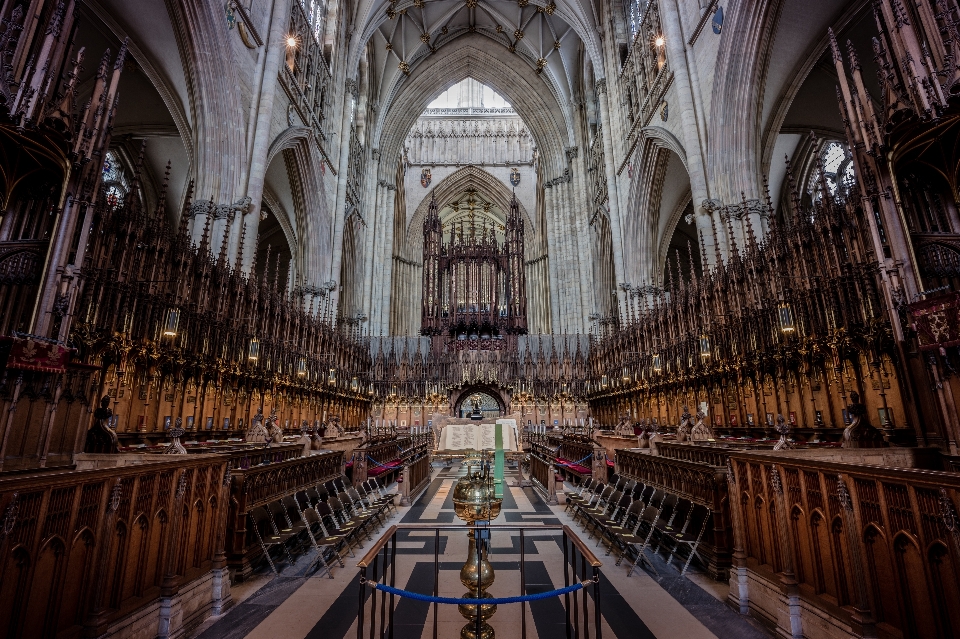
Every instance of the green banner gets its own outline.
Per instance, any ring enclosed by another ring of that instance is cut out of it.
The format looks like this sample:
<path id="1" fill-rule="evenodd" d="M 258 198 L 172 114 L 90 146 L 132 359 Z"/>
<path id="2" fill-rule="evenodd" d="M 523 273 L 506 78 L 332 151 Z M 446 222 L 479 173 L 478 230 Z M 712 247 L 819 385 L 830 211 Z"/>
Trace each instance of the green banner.
<path id="1" fill-rule="evenodd" d="M 503 425 L 497 421 L 495 428 L 495 464 L 494 473 L 495 495 L 499 498 L 503 498 L 504 464 L 505 457 L 503 446 Z"/>

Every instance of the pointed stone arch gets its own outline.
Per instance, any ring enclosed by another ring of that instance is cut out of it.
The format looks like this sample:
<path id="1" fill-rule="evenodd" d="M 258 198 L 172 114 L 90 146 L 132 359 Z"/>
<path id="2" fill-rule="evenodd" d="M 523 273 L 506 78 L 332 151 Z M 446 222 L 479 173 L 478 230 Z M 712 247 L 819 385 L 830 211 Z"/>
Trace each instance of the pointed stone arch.
<path id="1" fill-rule="evenodd" d="M 512 194 L 503 182 L 479 166 L 470 165 L 460 169 L 437 183 L 428 196 L 424 197 L 409 221 L 403 243 L 398 252 L 406 259 L 420 261 L 422 251 L 423 222 L 430 204 L 431 196 L 436 197 L 438 204 L 441 208 L 467 188 L 474 187 L 481 191 L 497 206 L 504 211 L 509 211 Z M 539 234 L 543 231 L 538 228 L 533 219 L 522 203 L 518 201 L 519 209 L 525 220 L 525 259 L 533 259 L 540 241 Z"/>
<path id="2" fill-rule="evenodd" d="M 563 149 L 576 145 L 572 123 L 568 121 L 565 111 L 552 93 L 543 92 L 543 80 L 527 64 L 518 64 L 514 56 L 502 47 L 492 47 L 484 36 L 474 35 L 461 38 L 444 47 L 444 54 L 424 62 L 385 99 L 373 138 L 383 157 L 389 159 L 398 157 L 404 140 L 419 116 L 435 97 L 461 80 L 471 77 L 492 88 L 506 98 L 528 126 L 540 151 L 546 177 L 560 176 L 568 165 Z M 391 162 L 381 163 L 382 170 L 392 173 Z M 381 179 L 389 179 L 390 175 L 382 175 Z"/>

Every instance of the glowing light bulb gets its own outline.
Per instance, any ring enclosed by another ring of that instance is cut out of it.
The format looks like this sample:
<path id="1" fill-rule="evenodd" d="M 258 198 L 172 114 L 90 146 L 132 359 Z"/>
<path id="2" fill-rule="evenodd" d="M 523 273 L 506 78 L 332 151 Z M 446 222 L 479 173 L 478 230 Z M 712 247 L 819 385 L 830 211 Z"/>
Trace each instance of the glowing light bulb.
<path id="1" fill-rule="evenodd" d="M 288 36 L 286 40 L 286 43 L 288 47 L 293 48 L 297 46 L 297 40 L 295 36 Z"/>
<path id="2" fill-rule="evenodd" d="M 659 48 L 660 47 L 662 47 L 665 43 L 663 36 L 657 36 L 655 40 L 655 46 Z"/>

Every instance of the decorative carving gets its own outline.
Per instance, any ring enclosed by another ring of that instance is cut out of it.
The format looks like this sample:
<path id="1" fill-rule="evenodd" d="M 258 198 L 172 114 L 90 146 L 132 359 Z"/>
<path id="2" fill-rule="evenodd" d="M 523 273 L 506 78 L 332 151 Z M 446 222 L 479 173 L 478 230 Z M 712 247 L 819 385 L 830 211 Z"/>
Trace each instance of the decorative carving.
<path id="1" fill-rule="evenodd" d="M 860 402 L 860 395 L 855 391 L 850 391 L 851 402 L 846 409 L 851 421 L 844 431 L 842 439 L 842 448 L 871 448 L 882 447 L 884 443 L 882 433 L 869 423 L 866 406 Z"/>
<path id="2" fill-rule="evenodd" d="M 118 436 L 110 426 L 113 413 L 109 406 L 111 399 L 108 394 L 101 398 L 99 407 L 94 412 L 93 421 L 87 433 L 84 453 L 118 453 Z"/>
<path id="3" fill-rule="evenodd" d="M 687 405 L 684 405 L 676 435 L 677 437 L 677 441 L 681 443 L 687 441 L 691 428 L 692 416 Z"/>
<path id="4" fill-rule="evenodd" d="M 690 439 L 693 441 L 705 441 L 714 438 L 712 431 L 704 422 L 706 415 L 702 410 L 698 410 L 696 414 L 696 422 L 690 433 Z"/>
<path id="5" fill-rule="evenodd" d="M 267 430 L 264 426 L 264 417 L 262 412 L 262 408 L 259 408 L 257 413 L 253 418 L 251 422 L 251 426 L 245 434 L 245 441 L 249 443 L 266 443 L 269 435 Z"/>
<path id="6" fill-rule="evenodd" d="M 770 478 L 771 486 L 774 492 L 779 495 L 783 495 L 783 487 L 781 481 L 780 473 L 778 467 L 775 465 L 770 465 Z"/>
<path id="7" fill-rule="evenodd" d="M 5 510 L 2 522 L 2 531 L 4 536 L 9 536 L 13 530 L 16 523 L 19 511 L 19 505 L 18 500 L 19 496 L 19 492 L 14 492 L 10 501 Z"/>
<path id="8" fill-rule="evenodd" d="M 122 496 L 123 486 L 123 481 L 117 480 L 112 487 L 110 497 L 108 504 L 108 512 L 116 512 L 120 505 Z"/>
<path id="9" fill-rule="evenodd" d="M 837 482 L 838 498 L 841 506 L 845 511 L 853 513 L 853 506 L 851 497 L 846 483 L 842 475 L 838 475 Z"/>
<path id="10" fill-rule="evenodd" d="M 175 425 L 170 429 L 169 434 L 172 440 L 171 444 L 164 450 L 164 454 L 187 454 L 185 447 L 181 444 L 180 439 L 186 432 L 182 425 L 182 418 L 178 416 L 175 421 Z"/>
<path id="11" fill-rule="evenodd" d="M 774 447 L 773 450 L 777 451 L 782 450 L 791 449 L 795 446 L 788 440 L 791 430 L 791 426 L 784 418 L 782 414 L 777 414 L 775 429 L 780 434 L 780 439 Z"/>

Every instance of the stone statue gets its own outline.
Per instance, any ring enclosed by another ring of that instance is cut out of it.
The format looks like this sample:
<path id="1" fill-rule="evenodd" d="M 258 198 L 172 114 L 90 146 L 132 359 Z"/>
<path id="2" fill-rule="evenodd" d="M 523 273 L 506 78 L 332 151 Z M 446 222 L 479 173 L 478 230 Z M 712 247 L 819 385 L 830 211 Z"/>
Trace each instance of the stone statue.
<path id="1" fill-rule="evenodd" d="M 630 430 L 629 419 L 629 415 L 624 413 L 620 418 L 618 423 L 615 428 L 615 433 L 619 435 L 624 435 L 628 436 L 634 434 Z"/>
<path id="2" fill-rule="evenodd" d="M 649 447 L 649 426 L 647 418 L 642 418 L 638 424 L 639 428 L 635 427 L 635 431 L 639 429 L 638 444 L 638 448 L 644 449 Z"/>
<path id="3" fill-rule="evenodd" d="M 696 416 L 696 423 L 691 431 L 690 438 L 693 441 L 705 441 L 713 438 L 713 434 L 711 430 L 704 422 L 706 415 L 703 411 L 698 409 Z"/>
<path id="4" fill-rule="evenodd" d="M 869 423 L 866 406 L 860 402 L 860 395 L 855 391 L 851 391 L 850 396 L 851 402 L 847 408 L 847 412 L 850 417 L 851 421 L 844 431 L 842 438 L 842 448 L 871 448 L 882 447 L 884 443 L 882 433 Z"/>
<path id="5" fill-rule="evenodd" d="M 261 408 L 251 421 L 251 425 L 245 434 L 245 441 L 248 443 L 266 443 L 269 434 L 263 424 L 264 418 Z"/>
<path id="6" fill-rule="evenodd" d="M 340 417 L 337 415 L 331 415 L 329 426 L 332 426 L 336 432 L 338 437 L 343 435 L 344 431 L 340 424 Z"/>
<path id="7" fill-rule="evenodd" d="M 777 414 L 775 429 L 780 435 L 780 439 L 774 447 L 774 451 L 789 449 L 793 448 L 793 444 L 788 439 L 791 430 L 791 426 L 784 418 L 782 414 Z"/>
<path id="8" fill-rule="evenodd" d="M 677 429 L 677 441 L 682 443 L 687 441 L 689 438 L 692 420 L 692 416 L 687 405 L 684 405 L 680 420 L 680 423 Z"/>
<path id="9" fill-rule="evenodd" d="M 311 450 L 323 450 L 323 438 L 322 423 L 318 422 L 315 429 L 313 429 L 313 434 L 311 446 Z"/>
<path id="10" fill-rule="evenodd" d="M 180 439 L 186 432 L 182 425 L 182 417 L 177 417 L 173 427 L 169 432 L 169 436 L 173 439 L 168 447 L 164 450 L 164 454 L 187 454 L 185 447 L 181 444 Z"/>
<path id="11" fill-rule="evenodd" d="M 302 455 L 305 456 L 309 455 L 312 448 L 313 440 L 312 433 L 313 429 L 310 425 L 307 420 L 303 420 L 301 424 L 301 436 L 298 441 L 303 447 Z"/>
<path id="12" fill-rule="evenodd" d="M 268 430 L 268 440 L 270 444 L 279 444 L 283 443 L 283 431 L 279 424 L 279 420 L 277 416 L 275 407 L 271 409 L 271 413 L 267 423 L 269 423 Z"/>
<path id="13" fill-rule="evenodd" d="M 94 419 L 87 433 L 83 452 L 90 453 L 118 453 L 118 437 L 109 424 L 113 414 L 109 407 L 110 399 L 109 395 L 104 395 L 100 402 L 100 406 L 94 411 Z"/>

